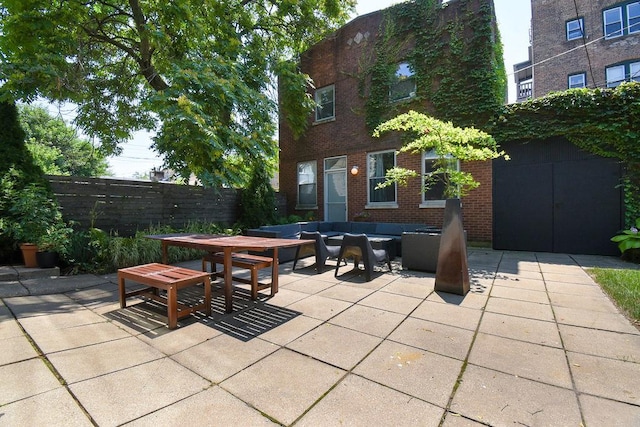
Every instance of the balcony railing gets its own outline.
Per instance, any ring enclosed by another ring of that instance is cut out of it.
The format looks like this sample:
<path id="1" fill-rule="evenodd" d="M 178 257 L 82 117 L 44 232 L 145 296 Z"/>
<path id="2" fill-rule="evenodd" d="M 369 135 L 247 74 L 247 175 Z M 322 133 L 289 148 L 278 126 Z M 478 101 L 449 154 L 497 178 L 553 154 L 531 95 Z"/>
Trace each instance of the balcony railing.
<path id="1" fill-rule="evenodd" d="M 529 81 L 530 82 L 519 82 L 517 85 L 517 95 L 516 102 L 522 102 L 532 98 L 533 82 Z"/>

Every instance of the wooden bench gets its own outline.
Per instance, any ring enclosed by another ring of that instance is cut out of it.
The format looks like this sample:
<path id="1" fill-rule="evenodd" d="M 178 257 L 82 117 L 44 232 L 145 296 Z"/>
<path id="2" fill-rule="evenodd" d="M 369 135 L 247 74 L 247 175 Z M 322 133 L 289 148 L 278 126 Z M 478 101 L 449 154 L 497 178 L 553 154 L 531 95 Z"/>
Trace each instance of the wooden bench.
<path id="1" fill-rule="evenodd" d="M 118 271 L 119 296 L 121 309 L 126 307 L 126 298 L 137 295 L 142 295 L 167 305 L 168 321 L 169 330 L 177 327 L 177 320 L 186 316 L 198 310 L 204 311 L 207 315 L 211 315 L 211 284 L 209 274 L 194 270 L 173 266 L 156 263 L 120 269 Z M 204 301 L 200 304 L 191 307 L 177 302 L 177 294 L 178 290 L 200 283 L 204 283 Z M 125 279 L 149 286 L 145 288 L 127 293 L 125 289 Z M 157 294 L 159 289 L 165 290 L 167 294 L 166 299 Z"/>
<path id="2" fill-rule="evenodd" d="M 273 267 L 274 260 L 270 257 L 261 256 L 242 253 L 232 253 L 232 266 L 250 270 L 251 274 L 251 280 L 242 277 L 232 276 L 233 280 L 251 285 L 251 299 L 257 300 L 258 291 L 271 287 L 271 297 L 278 291 L 275 288 L 273 279 L 270 283 L 260 283 L 258 280 L 258 270 L 265 268 Z M 207 273 L 207 263 L 211 263 L 211 274 L 218 277 L 224 277 L 224 271 L 217 272 L 216 264 L 224 265 L 224 254 L 220 252 L 218 253 L 210 253 L 204 256 L 202 260 L 202 270 Z"/>

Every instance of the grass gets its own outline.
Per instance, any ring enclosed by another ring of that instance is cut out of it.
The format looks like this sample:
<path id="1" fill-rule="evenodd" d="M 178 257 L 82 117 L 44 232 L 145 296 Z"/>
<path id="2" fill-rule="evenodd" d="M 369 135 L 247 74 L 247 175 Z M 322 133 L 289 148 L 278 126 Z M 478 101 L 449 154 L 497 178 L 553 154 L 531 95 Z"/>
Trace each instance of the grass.
<path id="1" fill-rule="evenodd" d="M 640 270 L 592 268 L 591 272 L 594 278 L 615 302 L 621 310 L 625 312 L 636 324 L 640 324 Z"/>

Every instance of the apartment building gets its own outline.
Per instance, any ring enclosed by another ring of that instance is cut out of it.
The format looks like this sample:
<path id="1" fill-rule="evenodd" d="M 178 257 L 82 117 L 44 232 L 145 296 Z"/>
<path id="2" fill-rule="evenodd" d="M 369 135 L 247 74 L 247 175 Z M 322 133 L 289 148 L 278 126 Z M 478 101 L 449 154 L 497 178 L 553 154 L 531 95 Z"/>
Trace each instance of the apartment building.
<path id="1" fill-rule="evenodd" d="M 515 78 L 518 89 L 517 100 L 521 101 L 531 97 L 538 98 L 551 92 L 581 87 L 594 88 L 614 87 L 625 81 L 640 81 L 640 1 L 598 0 L 532 0 L 531 42 L 529 61 L 514 65 Z"/>

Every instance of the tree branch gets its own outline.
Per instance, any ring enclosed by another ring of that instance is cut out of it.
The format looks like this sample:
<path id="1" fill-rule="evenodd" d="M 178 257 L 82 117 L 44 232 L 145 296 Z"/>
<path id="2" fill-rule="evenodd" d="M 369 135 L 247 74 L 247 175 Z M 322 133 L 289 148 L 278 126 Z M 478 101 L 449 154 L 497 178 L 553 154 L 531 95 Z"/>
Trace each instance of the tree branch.
<path id="1" fill-rule="evenodd" d="M 129 0 L 133 15 L 134 22 L 140 38 L 139 47 L 140 59 L 138 62 L 142 74 L 150 85 L 156 90 L 161 91 L 167 89 L 169 86 L 163 78 L 158 73 L 152 63 L 152 54 L 154 50 L 149 39 L 148 34 L 145 28 L 146 19 L 140 5 L 139 0 Z"/>

